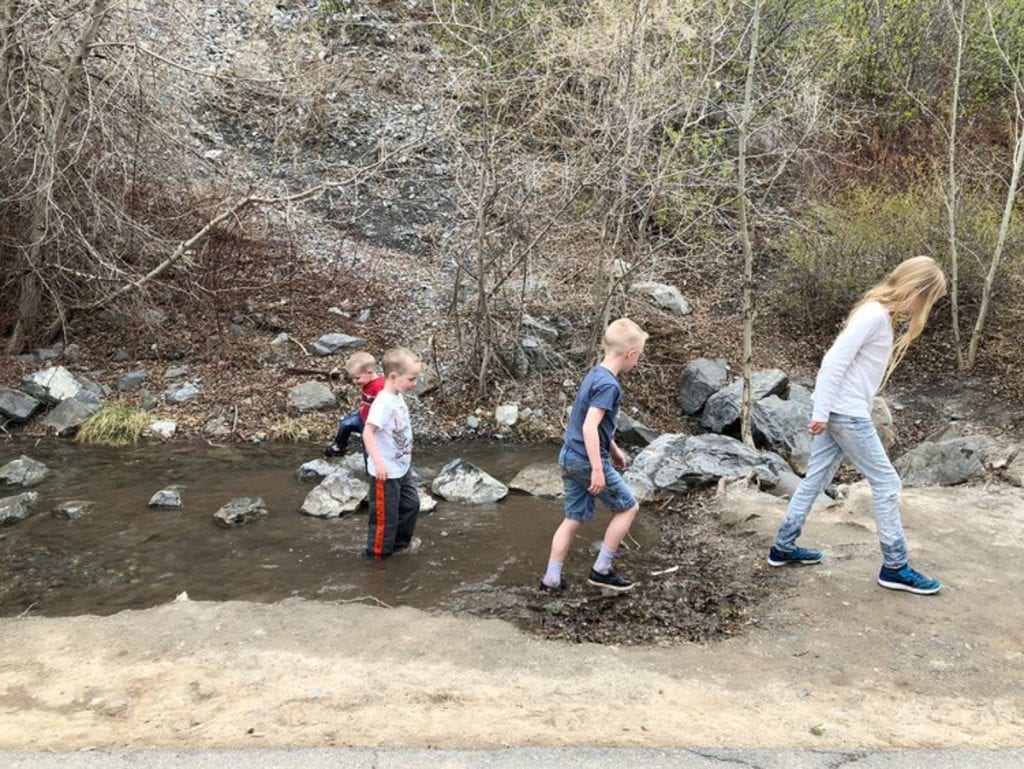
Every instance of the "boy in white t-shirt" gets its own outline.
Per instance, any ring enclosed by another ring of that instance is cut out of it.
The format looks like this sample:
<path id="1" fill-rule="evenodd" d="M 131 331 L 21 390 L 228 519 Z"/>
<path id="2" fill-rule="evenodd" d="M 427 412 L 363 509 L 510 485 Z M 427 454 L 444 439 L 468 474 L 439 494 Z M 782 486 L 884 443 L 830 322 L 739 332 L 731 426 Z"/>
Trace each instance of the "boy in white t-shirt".
<path id="1" fill-rule="evenodd" d="M 419 510 L 419 495 L 412 476 L 411 459 L 413 437 L 409 414 L 403 395 L 415 387 L 422 366 L 417 356 L 408 349 L 399 347 L 385 353 L 382 363 L 385 384 L 370 408 L 363 431 L 363 439 L 368 456 L 368 471 L 374 482 L 369 494 L 369 513 L 367 545 L 363 557 L 379 560 L 411 546 Z"/>

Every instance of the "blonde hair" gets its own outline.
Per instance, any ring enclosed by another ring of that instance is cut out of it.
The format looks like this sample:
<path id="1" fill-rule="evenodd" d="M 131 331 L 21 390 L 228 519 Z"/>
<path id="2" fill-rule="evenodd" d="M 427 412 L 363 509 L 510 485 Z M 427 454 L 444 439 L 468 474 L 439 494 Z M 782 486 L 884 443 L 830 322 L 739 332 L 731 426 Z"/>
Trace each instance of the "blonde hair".
<path id="1" fill-rule="evenodd" d="M 643 349 L 649 334 L 633 321 L 627 318 L 621 318 L 611 322 L 605 330 L 603 341 L 603 346 L 606 353 L 613 352 L 624 353 L 634 349 Z"/>
<path id="2" fill-rule="evenodd" d="M 420 363 L 419 358 L 415 353 L 408 349 L 403 347 L 397 347 L 389 350 L 384 354 L 382 362 L 384 377 L 390 376 L 391 373 L 404 374 L 411 368 Z"/>
<path id="3" fill-rule="evenodd" d="M 354 377 L 365 372 L 376 370 L 376 362 L 374 357 L 370 354 L 366 352 L 355 352 L 346 359 L 345 366 L 345 370 L 349 376 Z"/>
<path id="4" fill-rule="evenodd" d="M 905 324 L 903 332 L 895 342 L 892 355 L 886 370 L 885 382 L 902 360 L 912 342 L 918 338 L 922 333 L 934 303 L 946 294 L 946 278 L 942 270 L 934 260 L 927 256 L 916 256 L 903 261 L 883 281 L 866 292 L 852 310 L 850 316 L 866 303 L 877 301 L 892 313 L 894 324 L 898 322 Z M 919 297 L 925 299 L 908 315 L 904 315 L 907 304 Z"/>

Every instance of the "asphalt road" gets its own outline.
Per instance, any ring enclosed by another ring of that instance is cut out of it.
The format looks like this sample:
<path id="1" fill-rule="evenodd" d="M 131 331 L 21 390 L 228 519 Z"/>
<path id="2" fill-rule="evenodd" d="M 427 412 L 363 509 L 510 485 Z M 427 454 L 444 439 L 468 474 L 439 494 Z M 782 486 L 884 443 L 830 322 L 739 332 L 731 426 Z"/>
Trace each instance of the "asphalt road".
<path id="1" fill-rule="evenodd" d="M 0 768 L 9 769 L 238 769 L 446 769 L 698 769 L 1024 769 L 1024 749 L 985 751 L 917 751 L 913 750 L 852 752 L 691 749 L 513 748 L 497 751 L 454 751 L 320 748 L 316 749 L 273 749 L 194 751 L 140 751 L 124 752 L 86 751 L 71 753 L 35 753 L 0 751 Z"/>

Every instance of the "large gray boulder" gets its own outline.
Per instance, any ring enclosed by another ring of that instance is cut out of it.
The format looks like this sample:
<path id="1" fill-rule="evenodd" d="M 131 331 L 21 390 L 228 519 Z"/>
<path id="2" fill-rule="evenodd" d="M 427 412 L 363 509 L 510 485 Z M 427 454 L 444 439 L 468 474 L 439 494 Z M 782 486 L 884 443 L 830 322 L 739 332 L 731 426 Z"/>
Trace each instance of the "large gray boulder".
<path id="1" fill-rule="evenodd" d="M 771 488 L 779 482 L 779 462 L 769 458 L 738 440 L 727 436 L 711 434 L 690 436 L 683 451 L 656 472 L 652 479 L 657 488 L 680 491 L 716 484 L 719 479 L 754 474 L 763 487 Z"/>
<path id="2" fill-rule="evenodd" d="M 707 399 L 699 421 L 702 426 L 714 432 L 721 433 L 731 430 L 736 426 L 740 417 L 743 386 L 743 378 L 739 377 Z M 755 371 L 752 375 L 752 403 L 772 395 L 785 398 L 788 392 L 789 384 L 787 375 L 779 369 Z"/>
<path id="3" fill-rule="evenodd" d="M 960 484 L 984 474 L 989 453 L 994 449 L 994 442 L 985 435 L 974 435 L 938 442 L 925 442 L 901 456 L 893 463 L 906 485 L 939 485 L 948 486 Z"/>
<path id="4" fill-rule="evenodd" d="M 233 499 L 219 509 L 213 516 L 218 524 L 225 527 L 236 527 L 268 516 L 269 512 L 263 499 L 259 497 L 239 497 Z"/>
<path id="5" fill-rule="evenodd" d="M 724 386 L 728 377 L 728 370 L 724 360 L 713 360 L 706 358 L 699 358 L 690 362 L 684 369 L 680 377 L 678 389 L 677 402 L 682 413 L 686 415 L 692 415 L 701 411 L 708 398 Z"/>
<path id="6" fill-rule="evenodd" d="M 310 352 L 314 355 L 322 357 L 333 355 L 340 351 L 356 349 L 363 346 L 364 340 L 360 338 L 351 336 L 341 333 L 329 333 L 322 336 L 310 345 Z"/>
<path id="7" fill-rule="evenodd" d="M 0 484 L 5 484 L 26 487 L 31 487 L 40 484 L 50 472 L 46 465 L 26 455 L 21 455 L 18 459 L 12 460 L 0 468 Z"/>
<path id="8" fill-rule="evenodd" d="M 24 392 L 5 387 L 0 387 L 0 414 L 6 419 L 19 423 L 27 421 L 42 407 L 41 401 Z"/>
<path id="9" fill-rule="evenodd" d="M 335 472 L 328 476 L 307 495 L 300 509 L 302 513 L 315 517 L 326 518 L 335 518 L 357 509 L 366 498 L 369 486 L 366 482 L 350 474 L 342 468 L 337 468 Z"/>
<path id="10" fill-rule="evenodd" d="M 315 380 L 311 380 L 295 386 L 289 391 L 287 405 L 289 411 L 300 414 L 309 412 L 333 410 L 337 408 L 337 401 L 333 392 L 327 384 Z"/>
<path id="11" fill-rule="evenodd" d="M 683 316 L 688 314 L 692 311 L 688 303 L 676 286 L 650 281 L 633 283 L 630 287 L 630 293 L 645 295 L 660 309 L 672 314 Z"/>
<path id="12" fill-rule="evenodd" d="M 59 437 L 72 436 L 78 431 L 79 427 L 99 410 L 101 406 L 93 397 L 91 393 L 83 391 L 79 396 L 62 401 L 41 420 L 42 425 Z M 88 400 L 80 396 L 88 396 Z"/>
<path id="13" fill-rule="evenodd" d="M 487 504 L 496 502 L 508 495 L 508 487 L 482 470 L 459 457 L 445 465 L 432 483 L 431 488 L 433 493 L 447 500 L 468 504 Z"/>
<path id="14" fill-rule="evenodd" d="M 645 492 L 641 500 L 655 496 L 664 491 L 681 491 L 717 483 L 718 479 L 754 474 L 764 488 L 771 488 L 778 484 L 783 473 L 791 472 L 783 458 L 770 452 L 760 452 L 731 437 L 712 434 L 695 435 L 666 434 L 661 436 L 635 458 L 625 477 L 633 489 Z"/>
<path id="15" fill-rule="evenodd" d="M 38 498 L 38 492 L 25 492 L 17 495 L 0 499 L 0 525 L 7 525 L 12 524 L 27 518 L 31 511 L 31 506 L 34 505 Z"/>
<path id="16" fill-rule="evenodd" d="M 557 498 L 563 495 L 563 485 L 561 469 L 557 462 L 535 462 L 522 469 L 509 483 L 509 488 L 524 492 L 530 495 L 553 498 Z"/>
<path id="17" fill-rule="evenodd" d="M 57 366 L 42 370 L 23 378 L 21 385 L 22 390 L 37 399 L 50 404 L 56 404 L 68 399 L 75 397 L 82 391 L 83 387 L 67 369 L 62 366 Z"/>
<path id="18" fill-rule="evenodd" d="M 785 456 L 795 471 L 801 474 L 805 474 L 811 450 L 812 438 L 808 431 L 808 425 L 813 410 L 810 403 L 793 400 L 783 400 L 774 394 L 753 403 L 751 413 L 751 428 L 755 442 L 761 447 L 774 450 Z"/>

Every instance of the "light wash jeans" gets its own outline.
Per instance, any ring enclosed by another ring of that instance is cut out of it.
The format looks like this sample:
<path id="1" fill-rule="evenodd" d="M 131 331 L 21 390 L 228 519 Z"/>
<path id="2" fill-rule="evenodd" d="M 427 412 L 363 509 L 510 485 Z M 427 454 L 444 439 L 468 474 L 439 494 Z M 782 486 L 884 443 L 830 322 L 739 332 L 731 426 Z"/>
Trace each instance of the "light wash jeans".
<path id="1" fill-rule="evenodd" d="M 776 535 L 774 546 L 783 552 L 792 550 L 815 501 L 831 482 L 844 456 L 866 477 L 871 489 L 876 523 L 884 565 L 890 568 L 898 568 L 908 564 L 908 552 L 900 514 L 901 480 L 891 463 L 870 418 L 848 416 L 832 413 L 829 419 L 826 431 L 814 437 L 807 472 L 792 497 L 785 516 Z"/>

